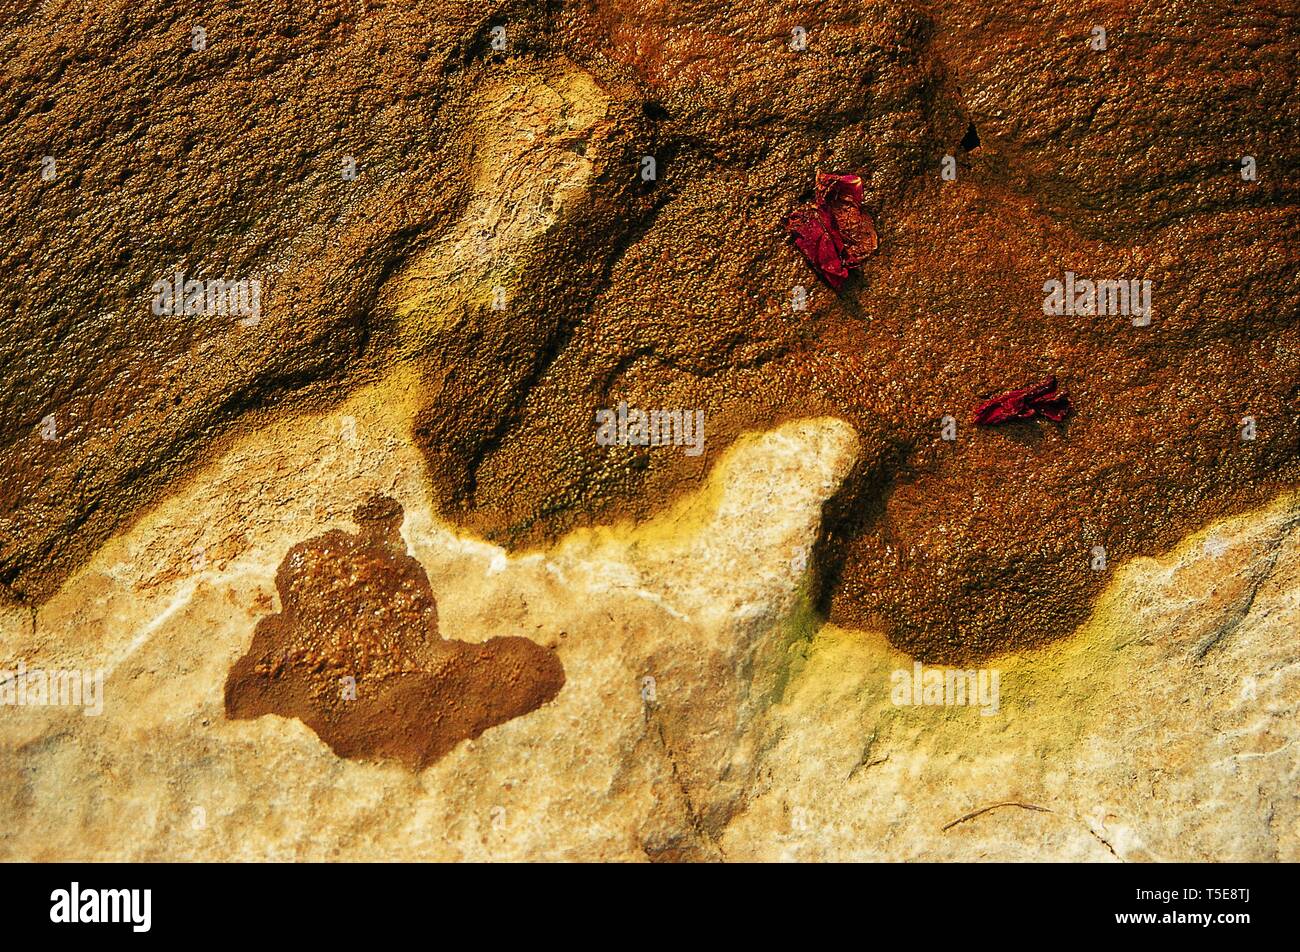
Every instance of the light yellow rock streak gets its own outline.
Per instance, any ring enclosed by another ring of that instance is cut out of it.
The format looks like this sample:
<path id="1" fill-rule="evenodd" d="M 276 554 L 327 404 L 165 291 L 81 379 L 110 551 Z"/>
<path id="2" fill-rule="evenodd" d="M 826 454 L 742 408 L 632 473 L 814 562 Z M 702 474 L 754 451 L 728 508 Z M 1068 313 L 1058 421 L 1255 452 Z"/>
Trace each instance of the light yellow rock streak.
<path id="1" fill-rule="evenodd" d="M 452 330 L 468 308 L 507 308 L 536 250 L 538 240 L 554 227 L 586 189 L 594 166 L 585 149 L 596 126 L 606 118 L 610 101 L 590 75 L 576 68 L 554 65 L 493 80 L 476 92 L 468 114 L 479 117 L 469 137 L 475 144 L 469 170 L 471 199 L 455 225 L 401 271 L 382 293 L 382 303 L 391 308 L 402 323 L 404 338 L 410 341 L 432 331 Z"/>

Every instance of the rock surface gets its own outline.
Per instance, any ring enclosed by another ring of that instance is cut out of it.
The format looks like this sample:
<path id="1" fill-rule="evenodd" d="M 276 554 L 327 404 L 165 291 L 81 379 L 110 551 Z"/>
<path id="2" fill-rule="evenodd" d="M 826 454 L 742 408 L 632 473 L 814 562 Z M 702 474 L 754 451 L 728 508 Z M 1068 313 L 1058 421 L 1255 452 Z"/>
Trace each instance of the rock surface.
<path id="1" fill-rule="evenodd" d="M 67 708 L 7 707 L 0 718 L 0 855 L 7 859 L 829 859 L 1294 860 L 1299 858 L 1300 672 L 1294 641 L 1300 602 L 1300 501 L 1288 494 L 1261 511 L 1213 525 L 1157 559 L 1138 559 L 1117 570 L 1089 623 L 1063 642 L 990 661 L 1002 674 L 999 708 L 895 706 L 891 674 L 914 664 L 879 634 L 824 626 L 812 610 L 811 560 L 823 509 L 862 451 L 852 428 L 837 420 L 804 420 L 740 439 L 701 489 L 651 521 L 576 531 L 551 547 L 514 555 L 457 531 L 433 512 L 420 456 L 405 437 L 421 391 L 402 377 L 360 392 L 333 414 L 288 417 L 240 440 L 100 552 L 35 614 L 11 609 L 0 628 L 7 654 L 34 668 L 107 668 L 103 713 L 95 718 Z M 558 653 L 568 678 L 555 700 L 460 745 L 427 769 L 341 758 L 296 718 L 226 719 L 222 685 L 260 620 L 278 611 L 275 570 L 294 543 L 351 523 L 351 509 L 377 491 L 399 500 L 407 512 L 400 541 L 429 575 L 444 637 L 477 643 L 521 635 Z"/>
<path id="2" fill-rule="evenodd" d="M 0 670 L 104 672 L 103 712 L 16 702 L 18 679 L 0 673 L 0 857 L 7 859 L 843 859 L 1300 860 L 1300 660 L 1300 464 L 1299 29 L 1286 4 L 1112 0 L 764 5 L 732 1 L 243 5 L 144 0 L 129 5 L 21 4 L 0 10 L 1 301 L 11 319 L 0 333 Z M 819 171 L 860 172 L 880 247 L 838 292 L 818 283 L 783 231 Z M 620 405 L 704 413 L 701 448 L 599 445 L 594 414 Z M 1046 312 L 1047 283 L 1065 276 L 1152 283 L 1152 313 Z M 965 423 L 982 400 L 1053 375 L 1070 394 L 1072 415 L 978 430 Z M 155 283 L 257 280 L 258 314 L 158 311 Z M 364 715 L 323 694 L 316 675 L 374 663 L 384 676 L 432 678 Z M 960 705 L 907 704 L 897 688 L 936 661 L 960 664 L 994 693 Z M 356 508 L 377 494 L 397 501 L 406 519 L 355 532 Z M 260 689 L 287 649 L 296 666 L 289 698 Z M 318 575 L 343 598 L 317 603 L 294 586 Z M 454 656 L 481 661 L 440 680 L 430 669 Z"/>
<path id="3" fill-rule="evenodd" d="M 272 405 L 324 407 L 402 364 L 419 371 L 420 410 L 413 423 L 438 511 L 466 530 L 518 551 L 621 517 L 647 518 L 693 490 L 740 432 L 833 415 L 856 429 L 862 453 L 829 508 L 816 554 L 819 605 L 846 627 L 885 629 L 892 643 L 928 660 L 972 661 L 1060 638 L 1081 623 L 1108 580 L 1088 567 L 1097 545 L 1115 562 L 1163 551 L 1208 519 L 1251 510 L 1299 481 L 1300 273 L 1295 244 L 1300 117 L 1295 17 L 1279 4 L 1120 2 L 788 4 L 760 8 L 737 0 L 522 5 L 434 2 L 415 9 L 342 3 L 311 13 L 285 5 L 225 10 L 149 0 L 92 19 L 73 2 L 7 15 L 0 137 L 8 201 L 0 219 L 17 237 L 0 258 L 4 301 L 18 318 L 0 336 L 6 426 L 0 444 L 0 582 L 16 605 L 37 606 L 81 560 L 213 450 L 220 433 L 257 426 Z M 817 170 L 861 171 L 881 248 L 840 294 L 818 284 L 782 233 Z M 703 457 L 601 449 L 588 436 L 593 412 L 620 403 L 705 410 L 710 430 Z M 946 442 L 941 428 L 990 396 L 1052 375 L 1073 395 L 1078 411 L 1061 429 L 1030 423 Z M 261 320 L 151 313 L 152 282 L 175 274 L 266 281 Z M 1069 271 L 1090 279 L 1152 282 L 1150 325 L 1127 314 L 1043 314 L 1043 285 Z"/>
<path id="4" fill-rule="evenodd" d="M 554 698 L 564 683 L 564 671 L 554 653 L 523 637 L 492 638 L 480 645 L 440 637 L 436 603 L 423 567 L 407 553 L 400 531 L 404 511 L 396 501 L 378 493 L 354 510 L 359 534 L 334 530 L 291 547 L 275 576 L 282 611 L 259 621 L 248 653 L 233 665 L 225 685 L 225 711 L 232 720 L 271 715 L 300 718 L 340 756 L 370 759 L 394 759 L 418 770 L 436 761 L 464 740 L 476 738 L 486 729 L 527 714 Z"/>

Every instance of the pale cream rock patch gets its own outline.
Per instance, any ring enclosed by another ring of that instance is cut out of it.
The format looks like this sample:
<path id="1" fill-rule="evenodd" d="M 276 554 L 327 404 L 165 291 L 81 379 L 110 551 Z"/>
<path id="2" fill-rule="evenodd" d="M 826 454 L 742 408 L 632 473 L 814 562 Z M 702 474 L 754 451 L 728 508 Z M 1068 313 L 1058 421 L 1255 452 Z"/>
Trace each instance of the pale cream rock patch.
<path id="1" fill-rule="evenodd" d="M 588 148 L 594 153 L 613 126 L 610 100 L 591 75 L 564 60 L 553 64 L 503 67 L 502 75 L 475 91 L 466 113 L 475 118 L 469 139 L 474 143 L 467 173 L 473 193 L 454 225 L 398 272 L 381 293 L 381 304 L 391 308 L 402 324 L 405 352 L 419 345 L 425 332 L 446 333 L 458 330 L 474 308 L 505 310 L 530 269 L 545 252 L 544 239 L 585 197 L 594 167 Z"/>
<path id="2" fill-rule="evenodd" d="M 750 791 L 745 814 L 732 821 L 721 841 L 729 857 L 739 859 L 1293 861 L 1300 856 L 1300 717 L 1300 501 L 1292 494 L 1259 513 L 1233 518 L 1191 537 L 1163 558 L 1134 560 L 1118 573 L 1090 619 L 1071 639 L 1021 656 L 1005 656 L 984 663 L 1001 671 L 1001 714 L 984 718 L 975 707 L 894 707 L 889 696 L 890 671 L 913 664 L 876 635 L 824 627 L 808 646 L 803 670 L 765 725 L 775 743 L 763 761 L 762 782 Z M 954 821 L 994 804 L 1007 804 L 949 826 Z"/>

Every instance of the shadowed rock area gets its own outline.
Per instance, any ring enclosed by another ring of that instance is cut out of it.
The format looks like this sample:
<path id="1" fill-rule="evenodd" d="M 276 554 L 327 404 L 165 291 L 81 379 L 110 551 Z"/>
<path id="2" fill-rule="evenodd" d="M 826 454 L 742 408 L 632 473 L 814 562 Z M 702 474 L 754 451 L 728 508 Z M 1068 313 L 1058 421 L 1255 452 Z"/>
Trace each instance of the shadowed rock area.
<path id="1" fill-rule="evenodd" d="M 828 507 L 818 556 L 824 609 L 847 626 L 884 625 L 894 643 L 924 658 L 959 660 L 1047 641 L 1073 628 L 1109 577 L 1091 558 L 1101 545 L 1110 564 L 1160 550 L 1207 520 L 1251 507 L 1300 479 L 1300 292 L 1296 168 L 1300 161 L 1299 28 L 1287 5 L 1147 2 L 1009 3 L 647 3 L 429 4 L 412 11 L 340 3 L 310 17 L 280 8 L 206 13 L 200 5 L 143 3 L 92 19 L 71 3 L 2 13 L 7 79 L 0 103 L 1 220 L 11 233 L 0 294 L 15 318 L 0 342 L 4 365 L 0 577 L 15 600 L 37 600 L 228 426 L 292 393 L 322 402 L 401 359 L 421 368 L 425 408 L 413 425 L 442 511 L 474 531 L 518 549 L 621 514 L 644 519 L 696 484 L 738 432 L 812 414 L 845 418 L 861 435 L 863 460 Z M 839 294 L 817 283 L 781 228 L 818 171 L 862 171 L 881 247 Z M 150 284 L 178 269 L 218 276 L 266 275 L 264 318 L 256 326 L 150 315 Z M 706 410 L 705 454 L 594 445 L 594 411 L 619 404 Z M 1152 281 L 1151 326 L 1135 326 L 1128 316 L 1043 315 L 1043 283 L 1069 271 L 1088 278 Z M 983 399 L 1055 374 L 1077 410 L 1063 426 L 1033 420 L 986 432 L 964 424 Z M 963 422 L 954 441 L 940 439 L 945 414 Z M 43 155 L 59 159 L 54 181 L 39 177 Z M 206 25 L 207 50 L 192 49 L 193 24 Z M 656 158 L 656 180 L 640 179 L 641 157 Z M 345 156 L 359 160 L 354 182 L 339 177 Z M 955 181 L 939 178 L 945 154 L 957 160 Z M 807 28 L 807 50 L 790 49 L 794 27 Z M 490 45 L 494 24 L 505 24 L 506 49 Z M 1106 50 L 1090 46 L 1094 26 L 1107 28 Z M 1256 179 L 1240 176 L 1242 157 L 1256 159 Z M 808 289 L 807 310 L 792 309 L 796 287 Z"/>
<path id="2" fill-rule="evenodd" d="M 335 530 L 291 548 L 275 577 L 283 611 L 258 623 L 249 652 L 230 670 L 225 689 L 226 716 L 239 720 L 270 714 L 300 718 L 341 757 L 395 759 L 416 770 L 429 766 L 464 740 L 476 738 L 487 729 L 530 712 L 555 697 L 565 682 L 564 670 L 555 653 L 525 638 L 501 636 L 476 645 L 439 637 L 436 606 L 424 568 L 407 553 L 399 532 L 403 510 L 394 500 L 377 495 L 356 510 L 359 536 Z"/>

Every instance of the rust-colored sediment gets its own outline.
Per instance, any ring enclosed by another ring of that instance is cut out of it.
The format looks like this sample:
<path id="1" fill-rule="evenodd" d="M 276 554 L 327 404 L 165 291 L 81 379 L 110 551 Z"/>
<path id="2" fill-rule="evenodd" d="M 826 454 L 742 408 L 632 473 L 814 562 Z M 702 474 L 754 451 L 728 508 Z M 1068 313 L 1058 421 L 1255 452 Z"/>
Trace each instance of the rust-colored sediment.
<path id="1" fill-rule="evenodd" d="M 361 376 L 388 373 L 396 350 L 424 374 L 424 409 L 415 424 L 441 514 L 508 547 L 538 544 L 583 524 L 651 515 L 696 485 L 738 432 L 805 415 L 838 415 L 861 433 L 864 459 L 827 511 L 820 561 L 825 609 L 846 626 L 884 625 L 894 643 L 928 659 L 962 660 L 1042 642 L 1074 629 L 1110 573 L 1093 571 L 1095 545 L 1113 566 L 1300 482 L 1300 250 L 1300 101 L 1294 16 L 1274 5 L 1076 0 L 1025 5 L 987 0 L 845 4 L 811 0 L 778 11 L 743 0 L 408 5 L 213 10 L 195 0 L 142 0 L 87 28 L 75 4 L 0 14 L 9 81 L 0 92 L 0 175 L 12 194 L 0 213 L 15 238 L 0 254 L 0 298 L 15 318 L 0 334 L 0 362 L 13 369 L 0 396 L 0 593 L 28 603 L 47 597 L 73 567 L 238 420 L 310 385 L 327 402 Z M 821 285 L 783 235 L 785 215 L 810 197 L 816 170 L 863 171 L 865 206 L 878 227 L 880 248 L 838 294 Z M 151 314 L 150 284 L 179 268 L 216 277 L 264 276 L 264 319 L 252 328 Z M 626 400 L 631 406 L 706 410 L 705 453 L 596 446 L 593 413 Z M 1069 270 L 1087 278 L 1152 281 L 1151 326 L 1118 317 L 1044 316 L 1042 283 Z M 1076 409 L 1063 425 L 1036 420 L 980 431 L 965 422 L 981 400 L 1055 374 Z M 443 311 L 412 315 L 401 304 L 423 294 Z M 449 263 L 436 257 L 450 234 L 468 249 Z M 193 50 L 188 24 L 206 24 L 210 48 Z M 485 303 L 498 281 L 510 291 L 505 311 Z M 63 171 L 46 183 L 37 170 L 48 152 Z M 492 25 L 508 24 L 508 49 L 492 49 Z M 960 422 L 956 441 L 940 439 L 944 414 Z M 39 422 L 53 413 L 59 439 L 43 441 Z M 809 289 L 807 311 L 790 309 L 796 286 Z M 641 180 L 643 156 L 656 157 L 657 179 Z M 805 51 L 788 44 L 794 26 L 808 29 Z M 362 174 L 345 181 L 339 167 L 351 155 Z M 956 160 L 956 181 L 940 179 L 945 155 Z M 1090 46 L 1094 27 L 1107 28 L 1107 49 Z"/>
<path id="2" fill-rule="evenodd" d="M 438 632 L 436 604 L 424 568 L 407 553 L 399 531 L 403 509 L 392 499 L 376 495 L 356 510 L 359 535 L 336 530 L 292 547 L 275 578 L 283 610 L 258 622 L 249 652 L 230 669 L 225 691 L 227 717 L 240 720 L 271 714 L 302 719 L 341 757 L 395 759 L 416 770 L 426 767 L 466 740 L 492 727 L 528 713 L 555 697 L 566 679 L 556 653 L 523 637 L 497 637 L 478 645 L 441 638 Z"/>
<path id="3" fill-rule="evenodd" d="M 1295 182 L 1277 161 L 1300 154 L 1300 138 L 1257 108 L 1223 108 L 1215 75 L 1224 56 L 1294 115 L 1297 98 L 1282 89 L 1288 26 L 1268 14 L 1197 13 L 1185 24 L 1154 3 L 1139 14 L 1105 2 L 1024 17 L 1002 4 L 951 2 L 928 5 L 879 4 L 818 29 L 812 56 L 780 55 L 765 11 L 646 8 L 617 13 L 606 4 L 575 24 L 593 49 L 629 66 L 655 103 L 657 140 L 678 145 L 658 187 L 663 206 L 622 255 L 600 294 L 490 437 L 464 444 L 461 468 L 433 465 L 441 504 L 465 524 L 507 546 L 541 543 L 578 524 L 648 514 L 697 481 L 740 430 L 823 413 L 847 419 L 861 434 L 865 457 L 828 510 L 820 553 L 824 608 L 843 626 L 884 627 L 895 644 L 927 660 L 964 661 L 1042 643 L 1073 630 L 1122 560 L 1159 551 L 1210 520 L 1255 506 L 1300 478 L 1296 447 L 1300 440 L 1300 258 L 1286 236 L 1300 226 Z M 781 231 L 786 213 L 806 199 L 814 170 L 863 171 L 881 248 L 838 294 L 821 284 Z M 594 412 L 626 400 L 631 406 L 705 409 L 706 454 L 694 460 L 671 448 L 597 447 L 592 438 Z M 1151 326 L 1135 326 L 1131 316 L 1045 316 L 1043 283 L 1070 271 L 1087 278 L 1152 281 Z M 985 431 L 967 422 L 982 400 L 1055 374 L 1076 408 L 1063 425 L 1035 419 Z M 459 434 L 445 407 L 474 402 L 475 377 L 436 372 L 416 437 L 436 465 Z M 709 78 L 667 67 L 681 34 L 708 48 L 707 64 L 740 63 Z M 1239 156 L 1269 154 L 1269 176 L 1243 181 Z M 1092 23 L 1110 25 L 1107 52 L 1086 45 Z M 808 310 L 791 310 L 793 289 L 809 288 Z M 956 181 L 939 177 L 944 154 L 956 157 Z M 956 441 L 942 440 L 944 415 L 959 422 Z M 1253 440 L 1241 438 L 1246 416 L 1257 422 Z M 541 297 L 519 300 L 522 309 L 546 307 Z M 1248 55 L 1233 38 L 1256 38 Z"/>

